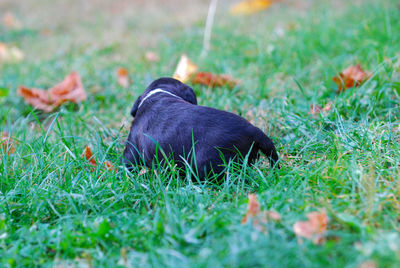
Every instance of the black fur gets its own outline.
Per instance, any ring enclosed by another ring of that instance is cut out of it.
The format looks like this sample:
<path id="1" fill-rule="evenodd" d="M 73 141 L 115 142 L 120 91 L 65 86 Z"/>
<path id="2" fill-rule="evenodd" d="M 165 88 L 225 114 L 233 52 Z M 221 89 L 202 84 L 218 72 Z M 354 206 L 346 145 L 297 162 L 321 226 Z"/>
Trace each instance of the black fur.
<path id="1" fill-rule="evenodd" d="M 124 153 L 123 161 L 129 168 L 136 164 L 144 164 L 151 167 L 156 155 L 160 156 L 156 142 L 161 147 L 167 156 L 172 156 L 179 167 L 184 167 L 183 157 L 193 168 L 197 167 L 198 177 L 203 180 L 211 171 L 218 175 L 224 170 L 223 163 L 235 158 L 244 157 L 249 154 L 248 160 L 251 164 L 257 159 L 259 150 L 265 154 L 270 160 L 271 165 L 277 164 L 278 156 L 273 142 L 259 129 L 240 116 L 224 111 L 198 105 L 194 91 L 188 86 L 172 78 L 161 78 L 151 83 L 145 91 L 136 101 L 130 113 L 134 118 Z M 163 92 L 157 93 L 145 100 L 139 108 L 139 104 L 148 93 L 157 88 L 173 93 L 181 98 L 175 97 Z"/>

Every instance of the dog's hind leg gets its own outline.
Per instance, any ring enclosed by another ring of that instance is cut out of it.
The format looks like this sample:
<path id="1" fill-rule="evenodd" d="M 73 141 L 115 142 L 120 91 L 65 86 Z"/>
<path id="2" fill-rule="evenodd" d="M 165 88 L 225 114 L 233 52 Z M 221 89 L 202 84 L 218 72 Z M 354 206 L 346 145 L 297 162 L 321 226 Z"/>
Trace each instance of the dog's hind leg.
<path id="1" fill-rule="evenodd" d="M 131 172 L 133 165 L 141 165 L 143 161 L 136 146 L 133 144 L 128 140 L 127 145 L 124 151 L 123 156 L 121 159 L 121 164 L 125 165 Z"/>

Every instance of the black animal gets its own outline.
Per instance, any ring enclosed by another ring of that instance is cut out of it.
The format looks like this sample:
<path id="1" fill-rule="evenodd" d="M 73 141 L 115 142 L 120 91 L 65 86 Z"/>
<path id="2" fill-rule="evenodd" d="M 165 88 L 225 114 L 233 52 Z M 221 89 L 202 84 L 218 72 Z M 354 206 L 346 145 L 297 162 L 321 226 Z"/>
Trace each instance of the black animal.
<path id="1" fill-rule="evenodd" d="M 150 168 L 157 155 L 159 162 L 164 156 L 173 157 L 178 167 L 184 168 L 186 160 L 201 180 L 212 173 L 221 175 L 224 170 L 224 164 L 233 159 L 242 160 L 248 154 L 248 163 L 253 163 L 258 157 L 259 150 L 265 154 L 270 160 L 271 166 L 277 164 L 278 156 L 273 142 L 259 129 L 240 116 L 224 111 L 197 105 L 196 95 L 190 87 L 172 78 L 160 78 L 151 83 L 145 91 L 134 103 L 131 114 L 134 118 L 123 157 L 123 162 L 129 167 L 144 164 Z M 160 148 L 163 150 L 164 154 L 161 153 Z"/>

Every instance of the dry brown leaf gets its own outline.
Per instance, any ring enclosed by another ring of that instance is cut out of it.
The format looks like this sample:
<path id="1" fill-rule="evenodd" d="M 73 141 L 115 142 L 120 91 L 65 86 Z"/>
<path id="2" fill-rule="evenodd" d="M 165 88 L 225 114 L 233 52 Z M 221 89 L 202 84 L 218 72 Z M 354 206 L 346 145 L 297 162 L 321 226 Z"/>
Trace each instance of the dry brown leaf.
<path id="1" fill-rule="evenodd" d="M 116 170 L 114 166 L 110 161 L 106 160 L 104 163 L 105 168 L 110 171 Z"/>
<path id="2" fill-rule="evenodd" d="M 2 132 L 0 136 L 0 149 L 1 147 L 3 151 L 9 155 L 15 152 L 15 148 L 13 140 L 10 135 L 6 132 Z"/>
<path id="3" fill-rule="evenodd" d="M 130 83 L 130 81 L 128 71 L 126 68 L 118 68 L 117 71 L 117 76 L 118 82 L 122 87 L 127 88 L 129 87 Z"/>
<path id="4" fill-rule="evenodd" d="M 230 76 L 222 74 L 223 75 L 218 75 L 208 72 L 197 72 L 190 81 L 194 84 L 200 84 L 205 85 L 211 87 L 216 87 L 227 86 L 231 88 L 237 85 L 238 81 Z"/>
<path id="5" fill-rule="evenodd" d="M 91 165 L 96 166 L 97 164 L 95 158 L 91 149 L 88 145 L 86 145 L 84 150 L 82 154 L 82 157 L 86 158 Z"/>
<path id="6" fill-rule="evenodd" d="M 333 107 L 332 102 L 328 102 L 322 109 L 323 112 L 329 112 L 332 108 Z"/>
<path id="7" fill-rule="evenodd" d="M 304 237 L 312 240 L 314 244 L 321 244 L 325 242 L 325 238 L 324 236 L 327 229 L 328 223 L 328 218 L 325 211 L 321 212 L 312 212 L 307 214 L 308 221 L 298 221 L 293 225 L 293 229 L 296 235 L 300 237 Z"/>
<path id="8" fill-rule="evenodd" d="M 174 73 L 173 78 L 177 79 L 183 83 L 187 82 L 196 71 L 197 71 L 198 68 L 185 54 L 181 56 L 181 57 Z"/>
<path id="9" fill-rule="evenodd" d="M 6 12 L 3 17 L 3 25 L 8 28 L 16 29 L 20 29 L 22 27 L 22 23 L 18 20 L 12 12 Z"/>
<path id="10" fill-rule="evenodd" d="M 256 195 L 254 194 L 249 194 L 248 197 L 248 202 L 247 211 L 241 222 L 243 224 L 245 224 L 248 220 L 249 217 L 255 217 L 255 216 L 260 214 L 261 210 L 259 202 Z"/>
<path id="11" fill-rule="evenodd" d="M 266 214 L 267 218 L 277 221 L 280 221 L 281 217 L 279 213 L 274 211 L 266 211 Z"/>
<path id="12" fill-rule="evenodd" d="M 4 43 L 0 42 L 0 63 L 5 62 L 16 62 L 21 61 L 24 57 L 24 55 L 22 51 L 18 48 L 14 46 L 9 47 L 9 46 Z"/>
<path id="13" fill-rule="evenodd" d="M 264 10 L 268 8 L 275 2 L 278 2 L 275 0 L 245 0 L 243 1 L 238 3 L 232 6 L 230 10 L 230 13 L 234 15 L 247 15 L 255 13 Z"/>
<path id="14" fill-rule="evenodd" d="M 354 66 L 351 66 L 347 68 L 337 76 L 332 78 L 332 80 L 336 83 L 338 87 L 338 91 L 337 92 L 339 93 L 346 90 L 348 88 L 361 86 L 360 85 L 372 75 L 368 72 L 362 69 L 360 64 L 358 64 Z"/>
<path id="15" fill-rule="evenodd" d="M 205 85 L 210 87 L 214 87 L 227 86 L 231 88 L 237 85 L 240 82 L 228 75 L 222 74 L 215 74 L 208 72 L 198 72 L 198 68 L 185 54 L 182 55 L 175 71 L 173 77 L 174 78 L 184 83 L 190 81 L 194 84 L 200 84 Z"/>
<path id="16" fill-rule="evenodd" d="M 332 102 L 328 102 L 323 108 L 321 106 L 317 105 L 310 105 L 310 111 L 311 115 L 317 115 L 321 113 L 322 112 L 326 113 L 330 111 L 332 108 Z"/>
<path id="17" fill-rule="evenodd" d="M 260 231 L 265 231 L 265 223 L 266 225 L 268 219 L 270 219 L 276 221 L 280 221 L 280 214 L 274 211 L 261 211 L 261 208 L 258 200 L 256 195 L 254 194 L 249 194 L 248 199 L 248 204 L 247 211 L 241 222 L 243 224 L 247 223 L 251 218 L 254 227 Z"/>
<path id="18" fill-rule="evenodd" d="M 42 110 L 46 112 L 50 112 L 64 103 L 69 102 L 78 103 L 86 99 L 86 95 L 81 79 L 80 75 L 76 72 L 71 72 L 63 81 L 52 88 L 48 90 L 45 90 L 20 86 L 18 90 L 18 94 L 24 98 L 26 102 L 33 106 L 34 108 Z"/>
<path id="19" fill-rule="evenodd" d="M 160 60 L 160 59 L 159 55 L 154 52 L 150 51 L 147 51 L 145 54 L 145 59 L 149 62 L 159 62 Z"/>
<path id="20" fill-rule="evenodd" d="M 87 144 L 82 154 L 82 158 L 83 157 L 93 166 L 89 168 L 92 172 L 94 171 L 94 167 L 97 166 L 97 163 L 95 158 L 91 149 Z M 104 161 L 104 167 L 109 171 L 117 171 L 117 170 L 113 164 L 109 161 L 108 160 Z"/>
<path id="21" fill-rule="evenodd" d="M 372 260 L 368 260 L 366 261 L 365 261 L 359 264 L 358 268 L 376 268 L 379 266 Z"/>
<path id="22" fill-rule="evenodd" d="M 139 173 L 139 175 L 143 175 L 146 174 L 149 170 L 146 168 L 142 168 Z"/>
<path id="23" fill-rule="evenodd" d="M 320 114 L 320 113 L 322 109 L 322 107 L 318 105 L 312 105 L 311 103 L 310 107 L 310 111 L 311 115 L 316 115 Z"/>

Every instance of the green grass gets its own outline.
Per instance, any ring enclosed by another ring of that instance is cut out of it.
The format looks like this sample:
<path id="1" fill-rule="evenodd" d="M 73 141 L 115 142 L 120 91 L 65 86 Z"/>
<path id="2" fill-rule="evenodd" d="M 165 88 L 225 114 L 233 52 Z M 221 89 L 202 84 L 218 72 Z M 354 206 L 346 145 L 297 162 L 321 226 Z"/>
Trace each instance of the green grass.
<path id="1" fill-rule="evenodd" d="M 212 36 L 212 47 L 206 58 L 200 58 L 204 20 L 199 18 L 187 26 L 161 26 L 157 24 L 142 30 L 150 45 L 144 46 L 135 41 L 139 36 L 83 41 L 74 38 L 104 31 L 106 23 L 99 18 L 95 23 L 69 21 L 62 26 L 54 26 L 50 36 L 43 36 L 40 26 L 27 26 L 20 30 L 11 30 L 0 27 L 0 41 L 19 45 L 28 56 L 23 62 L 0 64 L 0 88 L 8 89 L 8 96 L 0 96 L 0 131 L 8 131 L 15 139 L 16 152 L 9 155 L 0 153 L 0 266 L 31 266 L 74 265 L 146 267 L 162 266 L 179 267 L 328 267 L 355 267 L 366 261 L 373 261 L 381 267 L 396 267 L 400 261 L 400 132 L 399 103 L 400 85 L 400 28 L 398 2 L 365 0 L 350 5 L 345 2 L 312 1 L 307 9 L 300 9 L 290 2 L 274 6 L 269 10 L 250 17 L 233 17 L 226 13 L 226 6 L 220 4 Z M 187 180 L 179 180 L 176 173 L 159 168 L 141 175 L 139 171 L 129 174 L 121 168 L 117 173 L 105 171 L 100 166 L 92 173 L 81 155 L 85 145 L 90 144 L 99 162 L 109 160 L 118 165 L 131 120 L 129 111 L 136 98 L 154 78 L 171 75 L 182 52 L 186 53 L 202 70 L 230 74 L 242 81 L 235 89 L 194 86 L 200 104 L 237 113 L 247 118 L 273 138 L 282 158 L 282 169 L 272 172 L 263 157 L 254 167 L 241 167 L 231 170 L 228 180 L 221 185 L 194 184 Z M 88 94 L 88 100 L 78 106 L 66 105 L 51 115 L 32 110 L 15 92 L 19 84 L 46 88 L 63 79 L 71 70 L 79 71 Z M 306 239 L 300 244 L 292 229 L 294 222 L 305 219 L 308 212 L 326 209 L 330 218 L 326 244 L 316 245 Z M 263 209 L 280 212 L 281 222 L 267 222 L 265 232 L 260 232 L 249 224 L 242 225 L 241 220 L 246 212 L 247 196 L 251 192 L 257 194 Z M 331 78 L 347 67 L 358 63 L 373 73 L 373 77 L 360 87 L 338 94 Z M 120 66 L 127 67 L 134 82 L 128 90 L 117 86 L 114 70 Z M 310 104 L 324 105 L 331 101 L 334 108 L 326 115 L 310 116 Z M 150 48 L 161 56 L 160 63 L 147 63 L 142 56 Z M 137 31 L 139 19 L 125 15 L 127 30 Z M 78 27 L 77 33 L 67 27 Z M 145 31 L 155 30 L 154 36 Z"/>

